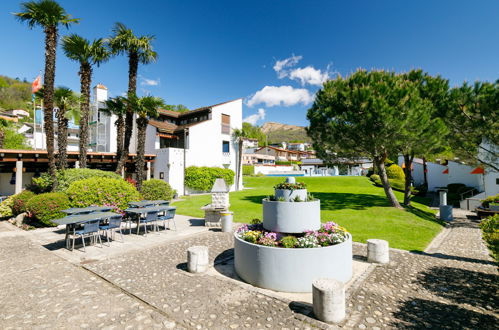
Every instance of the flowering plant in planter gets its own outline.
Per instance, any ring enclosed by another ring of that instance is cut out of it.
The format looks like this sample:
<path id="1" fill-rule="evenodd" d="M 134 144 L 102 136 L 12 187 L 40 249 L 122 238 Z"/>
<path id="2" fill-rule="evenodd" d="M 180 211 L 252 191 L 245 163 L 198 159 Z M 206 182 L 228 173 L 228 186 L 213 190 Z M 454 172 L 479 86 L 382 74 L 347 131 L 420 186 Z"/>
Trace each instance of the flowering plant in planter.
<path id="1" fill-rule="evenodd" d="M 306 184 L 302 182 L 291 183 L 283 182 L 281 183 L 279 183 L 274 186 L 274 189 L 289 190 L 293 190 L 306 189 Z"/>
<path id="2" fill-rule="evenodd" d="M 290 235 L 283 237 L 278 233 L 265 231 L 261 223 L 249 225 L 243 225 L 236 231 L 236 235 L 240 238 L 248 242 L 255 244 L 267 246 L 289 248 L 293 247 L 302 248 L 314 248 L 325 247 L 341 243 L 348 239 L 348 233 L 346 229 L 333 222 L 328 222 L 323 224 L 319 230 L 306 232 L 302 235 Z M 296 238 L 296 245 L 288 243 L 292 238 Z"/>

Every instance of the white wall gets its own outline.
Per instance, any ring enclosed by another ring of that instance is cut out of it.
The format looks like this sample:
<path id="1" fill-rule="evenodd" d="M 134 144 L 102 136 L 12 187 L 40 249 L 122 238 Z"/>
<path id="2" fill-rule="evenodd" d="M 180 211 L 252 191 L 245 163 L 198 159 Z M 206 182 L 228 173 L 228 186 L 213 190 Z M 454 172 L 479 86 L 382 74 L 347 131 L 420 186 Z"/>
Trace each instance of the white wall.
<path id="1" fill-rule="evenodd" d="M 163 180 L 169 183 L 171 187 L 177 191 L 179 195 L 184 195 L 184 161 L 183 163 L 184 155 L 184 150 L 177 148 L 168 148 L 164 149 L 160 149 L 155 151 L 157 155 L 156 159 L 154 163 L 154 179 L 160 179 L 160 172 L 164 172 L 164 176 Z M 186 157 L 190 156 L 189 155 L 189 151 L 186 152 Z"/>
<path id="2" fill-rule="evenodd" d="M 15 192 L 15 185 L 10 185 L 10 181 L 12 177 L 12 173 L 0 173 L 0 196 L 4 196 L 13 195 Z M 31 183 L 31 180 L 34 175 L 34 173 L 23 173 L 23 179 L 22 188 L 24 189 L 25 185 Z M 15 164 L 12 166 L 15 167 Z"/>
<path id="3" fill-rule="evenodd" d="M 497 180 L 499 180 L 499 172 L 491 171 L 490 172 L 487 168 L 486 171 L 484 178 L 485 186 L 485 192 L 486 196 L 491 196 L 499 194 L 499 184 L 497 184 Z M 482 177 L 482 174 L 478 176 Z"/>
<path id="4" fill-rule="evenodd" d="M 260 173 L 265 175 L 270 174 L 275 174 L 281 172 L 287 172 L 294 171 L 294 168 L 291 164 L 290 166 L 284 165 L 254 165 L 254 171 L 255 175 Z"/>

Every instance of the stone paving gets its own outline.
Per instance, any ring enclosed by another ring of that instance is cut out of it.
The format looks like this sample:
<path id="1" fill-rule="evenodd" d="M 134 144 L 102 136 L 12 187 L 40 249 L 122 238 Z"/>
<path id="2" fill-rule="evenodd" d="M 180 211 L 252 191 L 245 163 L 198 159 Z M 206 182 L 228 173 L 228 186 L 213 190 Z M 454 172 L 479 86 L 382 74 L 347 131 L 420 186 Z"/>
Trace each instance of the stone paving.
<path id="1" fill-rule="evenodd" d="M 233 257 L 231 234 L 212 231 L 199 234 L 161 245 L 119 255 L 112 258 L 84 264 L 78 267 L 60 258 L 22 236 L 4 236 L 0 240 L 0 328 L 72 328 L 87 327 L 146 328 L 161 327 L 199 329 L 307 329 L 318 328 L 373 329 L 390 328 L 495 329 L 499 323 L 497 293 L 499 286 L 497 267 L 489 257 L 476 222 L 465 219 L 457 219 L 446 228 L 425 253 L 413 253 L 391 249 L 391 263 L 371 268 L 363 281 L 348 292 L 348 318 L 337 326 L 329 326 L 314 319 L 309 304 L 271 297 L 254 290 L 249 290 L 219 276 L 193 275 L 185 271 L 186 251 L 190 245 L 209 245 L 211 260 L 218 264 Z M 354 255 L 359 259 L 366 258 L 365 244 L 353 244 Z"/>

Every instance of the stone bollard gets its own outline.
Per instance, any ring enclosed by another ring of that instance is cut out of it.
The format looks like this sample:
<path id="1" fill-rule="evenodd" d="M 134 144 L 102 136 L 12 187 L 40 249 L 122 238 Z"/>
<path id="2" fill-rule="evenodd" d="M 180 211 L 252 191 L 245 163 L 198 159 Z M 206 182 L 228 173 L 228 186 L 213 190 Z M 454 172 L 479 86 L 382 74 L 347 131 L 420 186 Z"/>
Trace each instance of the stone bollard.
<path id="1" fill-rule="evenodd" d="M 345 318 L 346 314 L 345 291 L 345 287 L 342 282 L 331 278 L 320 278 L 313 281 L 312 286 L 313 292 L 313 310 L 316 318 L 323 322 L 332 323 L 339 323 Z"/>
<path id="2" fill-rule="evenodd" d="M 387 241 L 378 239 L 367 239 L 367 258 L 368 262 L 385 264 L 389 262 L 389 245 Z"/>
<path id="3" fill-rule="evenodd" d="M 232 232 L 233 218 L 233 212 L 222 212 L 220 213 L 221 217 L 221 228 L 222 232 Z"/>
<path id="4" fill-rule="evenodd" d="M 208 246 L 193 246 L 188 248 L 187 253 L 188 260 L 187 263 L 187 268 L 189 272 L 194 273 L 202 273 L 208 270 L 208 259 L 209 261 Z"/>

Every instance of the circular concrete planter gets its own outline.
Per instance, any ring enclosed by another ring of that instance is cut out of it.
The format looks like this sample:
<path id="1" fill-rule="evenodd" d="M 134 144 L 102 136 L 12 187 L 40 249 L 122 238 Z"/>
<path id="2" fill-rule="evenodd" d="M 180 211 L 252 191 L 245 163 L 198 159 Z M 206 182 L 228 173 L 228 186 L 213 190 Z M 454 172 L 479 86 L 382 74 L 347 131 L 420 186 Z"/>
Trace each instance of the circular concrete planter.
<path id="1" fill-rule="evenodd" d="M 275 189 L 275 198 L 277 199 L 283 197 L 287 203 L 288 202 L 292 200 L 293 200 L 298 196 L 302 202 L 307 200 L 307 189 L 288 190 L 286 189 Z"/>
<path id="2" fill-rule="evenodd" d="M 320 201 L 318 200 L 303 202 L 289 202 L 271 201 L 263 199 L 263 226 L 266 230 L 283 233 L 302 233 L 307 231 L 320 229 L 321 224 L 320 219 Z"/>
<path id="3" fill-rule="evenodd" d="M 277 248 L 253 244 L 240 239 L 235 233 L 234 246 L 235 270 L 241 279 L 248 283 L 262 288 L 286 292 L 312 292 L 312 280 L 319 278 L 333 278 L 344 283 L 348 282 L 352 276 L 352 244 L 351 235 L 346 242 L 326 247 L 316 248 Z"/>

